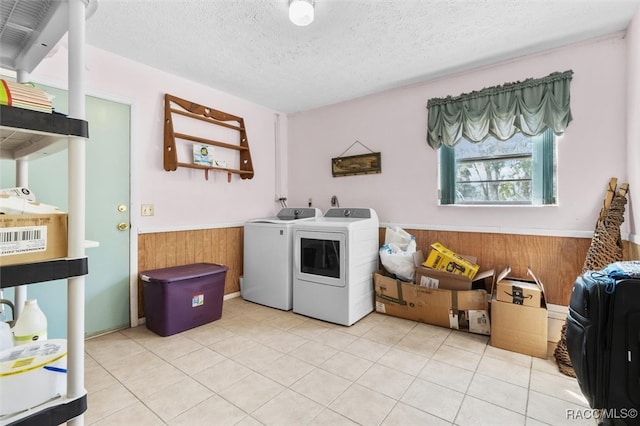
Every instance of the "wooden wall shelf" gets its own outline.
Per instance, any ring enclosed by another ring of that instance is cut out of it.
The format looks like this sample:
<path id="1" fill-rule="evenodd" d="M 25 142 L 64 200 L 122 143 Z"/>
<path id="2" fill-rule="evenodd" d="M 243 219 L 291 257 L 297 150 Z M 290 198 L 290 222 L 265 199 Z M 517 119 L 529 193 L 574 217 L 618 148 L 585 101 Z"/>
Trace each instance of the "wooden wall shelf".
<path id="1" fill-rule="evenodd" d="M 243 118 L 185 100 L 169 94 L 165 94 L 164 131 L 164 170 L 169 171 L 174 171 L 179 167 L 205 170 L 205 178 L 208 180 L 209 171 L 226 172 L 230 183 L 233 174 L 237 174 L 243 179 L 250 179 L 254 177 L 254 172 Z M 178 153 L 176 140 L 183 140 L 228 150 L 239 151 L 239 168 L 212 166 L 197 164 L 178 160 Z M 219 128 L 225 128 L 239 133 L 239 143 L 233 143 L 175 131 L 174 124 L 174 115 L 182 116 L 203 122 Z"/>

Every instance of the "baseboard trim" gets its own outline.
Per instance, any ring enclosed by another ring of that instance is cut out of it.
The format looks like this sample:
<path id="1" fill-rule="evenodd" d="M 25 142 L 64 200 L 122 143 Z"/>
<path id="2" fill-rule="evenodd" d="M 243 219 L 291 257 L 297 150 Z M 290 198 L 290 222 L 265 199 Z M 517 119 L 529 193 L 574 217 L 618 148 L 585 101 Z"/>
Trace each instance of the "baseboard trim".
<path id="1" fill-rule="evenodd" d="M 561 337 L 561 332 L 562 328 L 565 323 L 568 312 L 568 307 L 561 305 L 547 304 L 548 318 L 548 341 L 553 343 L 557 343 Z"/>
<path id="2" fill-rule="evenodd" d="M 241 293 L 239 291 L 237 292 L 231 293 L 224 295 L 224 296 L 223 300 L 227 300 L 236 298 L 240 297 Z"/>

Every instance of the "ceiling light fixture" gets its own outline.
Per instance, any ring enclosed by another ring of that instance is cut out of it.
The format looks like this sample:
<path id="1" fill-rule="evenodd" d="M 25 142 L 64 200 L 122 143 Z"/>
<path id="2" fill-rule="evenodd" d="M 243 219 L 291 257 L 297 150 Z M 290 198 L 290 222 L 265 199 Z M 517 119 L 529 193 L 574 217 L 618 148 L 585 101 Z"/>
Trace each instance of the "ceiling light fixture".
<path id="1" fill-rule="evenodd" d="M 306 26 L 312 23 L 314 19 L 314 5 L 313 0 L 289 0 L 289 18 L 294 25 L 302 26 Z"/>

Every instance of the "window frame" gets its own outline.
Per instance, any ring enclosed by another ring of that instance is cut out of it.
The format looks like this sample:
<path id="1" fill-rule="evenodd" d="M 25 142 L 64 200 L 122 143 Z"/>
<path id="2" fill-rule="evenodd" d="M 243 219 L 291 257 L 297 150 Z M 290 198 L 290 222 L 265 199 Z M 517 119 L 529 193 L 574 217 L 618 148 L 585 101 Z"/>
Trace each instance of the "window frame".
<path id="1" fill-rule="evenodd" d="M 519 158 L 532 158 L 532 195 L 530 201 L 478 201 L 460 202 L 456 196 L 458 184 L 456 177 L 456 170 L 455 147 L 449 147 L 443 144 L 439 149 L 438 163 L 439 175 L 439 206 L 527 206 L 536 207 L 557 205 L 557 145 L 556 136 L 550 128 L 537 136 L 533 136 L 533 145 L 531 154 L 495 155 L 490 155 L 474 158 L 482 160 Z M 464 162 L 469 162 L 473 159 L 465 159 Z"/>

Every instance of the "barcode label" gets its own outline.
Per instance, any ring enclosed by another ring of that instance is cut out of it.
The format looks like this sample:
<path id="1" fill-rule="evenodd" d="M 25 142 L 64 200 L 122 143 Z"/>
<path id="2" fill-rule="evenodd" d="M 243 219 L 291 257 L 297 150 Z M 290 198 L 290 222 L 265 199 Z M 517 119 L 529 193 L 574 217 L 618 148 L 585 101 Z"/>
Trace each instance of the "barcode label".
<path id="1" fill-rule="evenodd" d="M 11 242 L 28 240 L 41 239 L 41 230 L 37 229 L 29 229 L 31 230 L 11 231 L 7 231 L 0 233 L 0 243 L 7 243 Z"/>
<path id="2" fill-rule="evenodd" d="M 0 229 L 0 256 L 13 255 L 23 253 L 46 251 L 47 234 L 47 230 L 46 226 L 29 226 L 27 227 L 22 227 L 4 228 Z"/>

